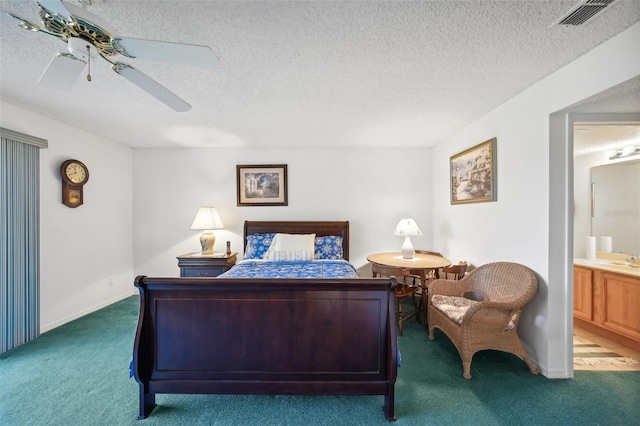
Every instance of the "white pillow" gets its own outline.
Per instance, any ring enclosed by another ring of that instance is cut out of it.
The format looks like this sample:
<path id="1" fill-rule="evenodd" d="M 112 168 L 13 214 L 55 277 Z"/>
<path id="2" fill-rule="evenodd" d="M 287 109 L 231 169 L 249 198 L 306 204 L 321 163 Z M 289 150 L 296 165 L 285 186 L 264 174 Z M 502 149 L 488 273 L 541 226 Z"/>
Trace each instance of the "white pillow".
<path id="1" fill-rule="evenodd" d="M 294 251 L 285 250 L 281 251 L 275 251 L 268 253 L 268 257 L 265 259 L 272 262 L 286 262 L 313 261 L 313 252 L 308 251 L 304 250 L 296 250 Z"/>
<path id="2" fill-rule="evenodd" d="M 266 259 L 270 259 L 273 253 L 286 251 L 293 252 L 298 251 L 314 253 L 315 234 L 288 234 L 276 233 L 265 256 Z"/>

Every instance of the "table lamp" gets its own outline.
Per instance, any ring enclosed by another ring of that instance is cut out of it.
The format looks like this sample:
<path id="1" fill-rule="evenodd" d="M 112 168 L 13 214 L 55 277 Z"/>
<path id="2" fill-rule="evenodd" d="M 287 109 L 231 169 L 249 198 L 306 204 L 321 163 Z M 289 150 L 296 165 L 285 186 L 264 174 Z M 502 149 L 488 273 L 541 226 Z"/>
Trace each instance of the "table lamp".
<path id="1" fill-rule="evenodd" d="M 415 256 L 415 251 L 410 239 L 411 236 L 421 236 L 422 234 L 418 226 L 415 221 L 411 218 L 406 218 L 400 220 L 393 234 L 399 236 L 404 236 L 405 238 L 404 242 L 401 249 L 402 257 L 406 259 L 411 259 Z"/>
<path id="2" fill-rule="evenodd" d="M 191 226 L 191 229 L 198 230 L 203 230 L 203 231 L 200 237 L 200 242 L 202 249 L 202 254 L 205 255 L 214 253 L 215 236 L 213 232 L 214 229 L 223 229 L 224 226 L 220 217 L 215 208 L 210 206 L 203 207 L 200 207 L 194 220 Z"/>

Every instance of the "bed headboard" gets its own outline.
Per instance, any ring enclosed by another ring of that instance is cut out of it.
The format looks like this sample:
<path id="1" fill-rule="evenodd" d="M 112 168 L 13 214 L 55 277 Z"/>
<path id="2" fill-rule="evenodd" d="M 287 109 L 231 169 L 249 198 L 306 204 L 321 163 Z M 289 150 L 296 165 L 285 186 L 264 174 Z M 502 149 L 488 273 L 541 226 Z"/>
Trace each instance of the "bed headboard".
<path id="1" fill-rule="evenodd" d="M 345 260 L 349 260 L 349 221 L 245 221 L 244 226 L 244 248 L 246 251 L 246 237 L 253 234 L 270 233 L 307 234 L 316 234 L 316 236 L 341 236 L 343 239 L 343 255 Z"/>

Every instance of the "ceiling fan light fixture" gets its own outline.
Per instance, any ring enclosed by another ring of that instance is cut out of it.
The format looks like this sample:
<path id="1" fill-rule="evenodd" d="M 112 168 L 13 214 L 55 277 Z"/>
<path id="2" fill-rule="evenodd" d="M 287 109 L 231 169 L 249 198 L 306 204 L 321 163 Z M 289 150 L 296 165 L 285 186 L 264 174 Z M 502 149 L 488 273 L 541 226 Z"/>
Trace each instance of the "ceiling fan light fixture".
<path id="1" fill-rule="evenodd" d="M 90 48 L 91 44 L 83 39 L 76 37 L 70 37 L 67 43 L 67 47 L 70 53 L 78 59 L 86 63 L 89 61 L 90 53 Z"/>

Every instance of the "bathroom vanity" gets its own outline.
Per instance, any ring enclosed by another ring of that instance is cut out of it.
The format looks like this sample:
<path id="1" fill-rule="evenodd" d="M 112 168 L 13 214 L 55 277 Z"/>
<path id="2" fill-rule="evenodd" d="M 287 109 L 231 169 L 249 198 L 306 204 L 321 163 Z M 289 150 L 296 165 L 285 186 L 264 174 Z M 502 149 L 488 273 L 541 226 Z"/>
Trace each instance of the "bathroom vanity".
<path id="1" fill-rule="evenodd" d="M 640 352 L 640 268 L 630 266 L 624 260 L 628 255 L 599 252 L 596 259 L 574 259 L 574 325 L 626 346 Z"/>

